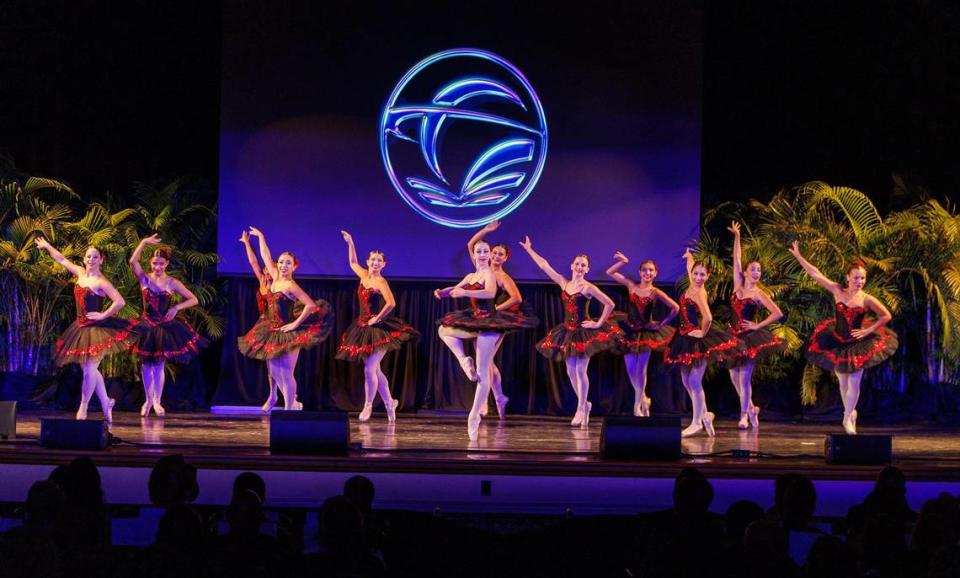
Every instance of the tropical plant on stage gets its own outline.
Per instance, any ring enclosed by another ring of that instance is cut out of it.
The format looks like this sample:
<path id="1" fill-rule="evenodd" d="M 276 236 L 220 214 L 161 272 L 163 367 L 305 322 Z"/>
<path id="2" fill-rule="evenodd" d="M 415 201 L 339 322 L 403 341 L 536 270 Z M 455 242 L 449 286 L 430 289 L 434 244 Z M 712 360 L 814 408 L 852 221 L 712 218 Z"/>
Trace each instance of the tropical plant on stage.
<path id="1" fill-rule="evenodd" d="M 186 202 L 190 193 L 182 193 L 179 180 L 160 190 L 138 185 L 137 205 L 129 208 L 109 199 L 106 204 L 84 203 L 68 185 L 57 180 L 32 177 L 24 179 L 13 178 L 0 181 L 0 289 L 5 297 L 0 300 L 0 337 L 4 342 L 0 355 L 4 370 L 36 374 L 42 370 L 48 347 L 75 315 L 69 273 L 35 248 L 33 239 L 42 234 L 70 260 L 80 261 L 87 246 L 96 244 L 105 255 L 104 271 L 128 302 L 119 316 L 132 318 L 140 313 L 140 290 L 126 260 L 142 237 L 159 231 L 183 268 L 169 271 L 184 282 L 198 297 L 200 305 L 185 312 L 201 330 L 212 337 L 221 337 L 223 330 L 223 318 L 212 311 L 223 303 L 213 284 L 211 266 L 217 259 L 216 253 L 199 251 L 194 247 L 211 244 L 207 226 L 214 212 L 208 207 Z M 104 375 L 131 378 L 135 376 L 136 360 L 130 355 L 110 356 L 103 364 Z"/>

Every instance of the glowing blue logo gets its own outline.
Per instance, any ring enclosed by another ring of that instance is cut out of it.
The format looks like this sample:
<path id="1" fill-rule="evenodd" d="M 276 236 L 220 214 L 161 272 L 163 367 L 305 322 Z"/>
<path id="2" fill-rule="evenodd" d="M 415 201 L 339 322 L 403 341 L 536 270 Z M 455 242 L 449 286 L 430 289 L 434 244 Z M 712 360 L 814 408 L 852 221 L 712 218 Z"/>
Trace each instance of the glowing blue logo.
<path id="1" fill-rule="evenodd" d="M 435 54 L 421 61 L 406 73 L 394 89 L 383 110 L 380 126 L 380 147 L 387 174 L 404 201 L 424 217 L 442 225 L 461 228 L 478 226 L 503 217 L 517 208 L 532 192 L 543 170 L 547 151 L 547 126 L 542 106 L 531 85 L 517 68 L 498 55 L 478 49 L 454 49 Z"/>

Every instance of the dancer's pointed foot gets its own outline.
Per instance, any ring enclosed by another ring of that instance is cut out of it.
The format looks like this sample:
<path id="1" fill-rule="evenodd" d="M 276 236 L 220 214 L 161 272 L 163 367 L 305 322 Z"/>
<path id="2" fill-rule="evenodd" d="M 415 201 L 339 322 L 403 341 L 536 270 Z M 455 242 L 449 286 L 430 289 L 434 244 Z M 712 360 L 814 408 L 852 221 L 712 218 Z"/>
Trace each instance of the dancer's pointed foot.
<path id="1" fill-rule="evenodd" d="M 587 402 L 583 411 L 583 417 L 582 421 L 580 425 L 581 429 L 589 429 L 589 422 L 590 414 L 592 407 L 592 402 Z"/>
<path id="2" fill-rule="evenodd" d="M 751 425 L 754 429 L 759 429 L 759 418 L 760 408 L 752 404 L 748 413 L 748 417 Z"/>
<path id="3" fill-rule="evenodd" d="M 296 411 L 302 411 L 304 407 L 303 403 L 297 400 L 295 400 L 292 405 L 292 409 Z"/>
<path id="4" fill-rule="evenodd" d="M 694 419 L 681 433 L 681 437 L 687 437 L 695 435 L 703 430 L 703 423 L 702 419 Z"/>
<path id="5" fill-rule="evenodd" d="M 372 402 L 365 402 L 364 406 L 362 410 L 359 415 L 358 420 L 361 422 L 365 422 L 369 420 L 371 416 L 372 412 L 373 406 Z"/>
<path id="6" fill-rule="evenodd" d="M 709 437 L 715 437 L 715 432 L 713 424 L 714 419 L 715 415 L 711 412 L 705 412 L 703 419 L 703 425 Z"/>
<path id="7" fill-rule="evenodd" d="M 644 395 L 641 398 L 639 402 L 639 416 L 644 417 L 650 417 L 651 413 L 650 408 L 652 402 L 651 398 Z"/>
<path id="8" fill-rule="evenodd" d="M 478 381 L 478 374 L 476 368 L 475 363 L 473 359 L 469 357 L 465 357 L 460 359 L 460 364 L 464 372 L 470 381 L 474 382 Z"/>
<path id="9" fill-rule="evenodd" d="M 583 409 L 578 407 L 578 408 L 573 418 L 570 423 L 571 426 L 574 427 L 580 426 L 583 420 Z"/>
<path id="10" fill-rule="evenodd" d="M 857 418 L 856 410 L 854 410 L 849 414 L 845 415 L 842 422 L 843 427 L 846 433 L 850 435 L 857 435 L 856 426 L 856 416 Z"/>
<path id="11" fill-rule="evenodd" d="M 485 417 L 488 415 L 489 411 L 489 407 L 488 403 L 484 403 L 481 407 L 480 412 L 481 417 Z"/>
<path id="12" fill-rule="evenodd" d="M 112 398 L 107 398 L 108 400 L 103 409 L 104 416 L 107 423 L 112 423 L 112 410 L 115 404 L 116 400 Z"/>
<path id="13" fill-rule="evenodd" d="M 472 411 L 468 418 L 467 426 L 468 436 L 471 441 L 475 441 L 478 439 L 479 429 L 481 417 L 478 411 L 475 415 Z"/>
<path id="14" fill-rule="evenodd" d="M 276 404 L 277 402 L 277 397 L 275 388 L 271 387 L 271 392 L 266 401 L 261 407 L 262 412 L 269 413 Z"/>
<path id="15" fill-rule="evenodd" d="M 165 408 L 160 404 L 159 400 L 155 400 L 152 405 L 155 412 L 158 417 L 165 417 Z"/>
<path id="16" fill-rule="evenodd" d="M 78 409 L 76 415 L 76 419 L 79 420 L 86 420 L 87 418 L 87 408 L 85 405 L 81 405 Z"/>
<path id="17" fill-rule="evenodd" d="M 510 398 L 504 395 L 495 399 L 498 416 L 500 420 L 505 420 L 505 408 Z"/>
<path id="18" fill-rule="evenodd" d="M 396 410 L 399 404 L 399 400 L 395 399 L 390 399 L 385 404 L 388 421 L 390 423 L 394 423 L 396 420 Z"/>
<path id="19" fill-rule="evenodd" d="M 750 424 L 749 414 L 749 412 L 741 413 L 738 423 L 738 429 L 745 430 L 749 428 Z"/>
<path id="20" fill-rule="evenodd" d="M 148 399 L 141 405 L 140 413 L 141 417 L 148 417 L 150 409 L 152 404 L 150 399 Z"/>

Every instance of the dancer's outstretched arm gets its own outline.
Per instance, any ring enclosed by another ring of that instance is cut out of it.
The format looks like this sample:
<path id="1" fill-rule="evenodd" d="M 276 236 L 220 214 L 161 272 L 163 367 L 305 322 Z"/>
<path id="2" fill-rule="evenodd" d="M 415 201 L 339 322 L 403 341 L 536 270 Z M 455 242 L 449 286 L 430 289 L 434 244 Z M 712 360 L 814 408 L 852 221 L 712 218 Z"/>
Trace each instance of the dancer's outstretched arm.
<path id="1" fill-rule="evenodd" d="M 481 278 L 483 285 L 483 289 L 474 289 L 472 290 L 463 288 L 463 282 L 450 292 L 450 296 L 456 298 L 461 297 L 465 297 L 483 299 L 492 299 L 496 294 L 497 283 L 493 271 L 488 268 L 481 273 Z"/>
<path id="2" fill-rule="evenodd" d="M 280 277 L 279 272 L 273 259 L 263 233 L 258 229 L 251 226 L 250 229 L 250 235 L 258 238 L 259 242 L 259 251 L 264 264 L 264 267 L 273 279 L 276 280 Z"/>
<path id="3" fill-rule="evenodd" d="M 627 264 L 629 260 L 622 252 L 617 251 L 614 256 L 615 261 L 606 271 L 606 275 L 610 277 L 619 283 L 625 285 L 632 291 L 636 284 L 635 282 L 618 271 L 622 266 Z"/>
<path id="4" fill-rule="evenodd" d="M 38 249 L 45 250 L 53 260 L 69 271 L 73 276 L 80 277 L 85 274 L 85 269 L 81 266 L 75 264 L 61 254 L 58 250 L 53 247 L 42 237 L 36 237 L 35 242 Z"/>
<path id="5" fill-rule="evenodd" d="M 789 251 L 797 260 L 801 266 L 813 280 L 826 289 L 835 296 L 839 296 L 842 291 L 842 287 L 837 283 L 826 277 L 818 268 L 813 265 L 801 254 L 798 241 L 793 241 L 790 247 Z"/>
<path id="6" fill-rule="evenodd" d="M 162 241 L 157 233 L 141 240 L 131 255 L 129 263 L 136 278 L 137 278 L 141 285 L 147 285 L 147 277 L 140 263 L 140 257 L 147 244 L 157 244 Z"/>
<path id="7" fill-rule="evenodd" d="M 486 225 L 471 237 L 467 244 L 468 254 L 472 259 L 474 247 L 478 242 L 484 239 L 486 235 L 498 229 L 501 223 L 499 220 L 494 220 Z"/>
<path id="8" fill-rule="evenodd" d="M 552 268 L 548 261 L 538 254 L 533 248 L 529 236 L 526 236 L 524 240 L 520 244 L 526 251 L 531 258 L 535 263 L 551 280 L 560 285 L 561 289 L 565 289 L 567 284 L 567 279 Z"/>
<path id="9" fill-rule="evenodd" d="M 265 282 L 264 274 L 257 257 L 254 252 L 250 244 L 248 231 L 244 230 L 239 241 L 244 244 L 247 259 L 251 269 L 261 285 Z"/>
<path id="10" fill-rule="evenodd" d="M 733 221 L 728 229 L 734 234 L 733 251 L 732 255 L 733 265 L 733 291 L 736 293 L 741 290 L 743 281 L 741 246 L 741 238 L 740 234 L 741 226 L 737 221 Z"/>
<path id="11" fill-rule="evenodd" d="M 341 230 L 341 233 L 348 247 L 348 258 L 350 266 L 354 273 L 361 279 L 367 278 L 368 274 L 367 270 L 365 269 L 359 264 L 357 254 L 352 236 L 346 230 Z"/>

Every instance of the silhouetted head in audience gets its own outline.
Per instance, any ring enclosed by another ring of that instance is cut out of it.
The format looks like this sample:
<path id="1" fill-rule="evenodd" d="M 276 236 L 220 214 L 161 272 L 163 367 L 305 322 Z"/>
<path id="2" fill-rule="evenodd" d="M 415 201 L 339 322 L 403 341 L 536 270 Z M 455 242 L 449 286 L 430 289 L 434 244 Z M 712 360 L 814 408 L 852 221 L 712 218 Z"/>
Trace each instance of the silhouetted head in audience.
<path id="1" fill-rule="evenodd" d="M 263 504 L 266 500 L 266 485 L 264 479 L 258 474 L 251 472 L 243 472 L 236 477 L 233 484 L 233 493 L 248 490 L 254 492 L 260 499 Z"/>
<path id="2" fill-rule="evenodd" d="M 159 523 L 156 536 L 156 544 L 174 551 L 195 550 L 202 546 L 204 538 L 203 525 L 201 518 L 193 509 L 185 505 L 176 505 L 170 507 L 162 516 Z"/>
<path id="3" fill-rule="evenodd" d="M 24 525 L 28 527 L 39 528 L 45 528 L 55 525 L 62 518 L 66 503 L 66 497 L 62 489 L 57 483 L 50 481 L 37 481 L 29 489 L 25 506 Z"/>
<path id="4" fill-rule="evenodd" d="M 676 477 L 673 492 L 674 511 L 679 514 L 686 515 L 698 515 L 707 513 L 714 497 L 712 485 L 700 471 L 694 468 L 686 468 Z"/>
<path id="5" fill-rule="evenodd" d="M 914 550 L 929 555 L 946 546 L 956 547 L 960 536 L 960 505 L 955 497 L 946 493 L 941 493 L 937 498 L 924 503 L 918 515 L 912 545 Z"/>
<path id="6" fill-rule="evenodd" d="M 261 500 L 257 494 L 250 490 L 243 490 L 233 494 L 227 513 L 227 521 L 230 528 L 230 536 L 254 536 L 258 534 L 264 519 Z"/>
<path id="7" fill-rule="evenodd" d="M 152 470 L 148 484 L 149 495 L 152 504 L 159 507 L 170 507 L 190 503 L 196 499 L 199 493 L 199 488 L 197 480 L 197 471 L 195 467 L 186 463 L 182 455 L 177 454 L 163 457 L 156 464 Z"/>
<path id="8" fill-rule="evenodd" d="M 893 466 L 886 466 L 879 474 L 873 489 L 864 503 L 873 508 L 886 510 L 908 508 L 906 500 L 906 477 L 901 470 Z"/>
<path id="9" fill-rule="evenodd" d="M 69 465 L 59 466 L 50 473 L 49 480 L 59 485 L 65 495 L 68 507 L 78 509 L 93 511 L 99 511 L 103 509 L 103 496 L 101 480 L 98 470 L 90 458 L 86 456 L 74 459 Z"/>
<path id="10" fill-rule="evenodd" d="M 789 530 L 804 530 L 808 528 L 814 514 L 816 506 L 816 492 L 813 482 L 805 476 L 796 476 L 785 487 L 780 508 L 781 519 L 785 528 Z"/>
<path id="11" fill-rule="evenodd" d="M 350 500 L 343 496 L 333 496 L 325 501 L 322 507 L 320 515 L 320 528 L 319 537 L 320 541 L 329 551 L 352 550 L 361 546 L 363 542 L 363 517 L 359 508 Z"/>
<path id="12" fill-rule="evenodd" d="M 343 496 L 350 500 L 363 513 L 371 511 L 375 493 L 375 489 L 371 480 L 364 476 L 360 475 L 350 477 L 345 483 L 343 490 Z"/>
<path id="13" fill-rule="evenodd" d="M 746 528 L 753 522 L 764 519 L 765 515 L 764 509 L 758 504 L 751 501 L 742 500 L 733 503 L 727 510 L 724 517 L 725 531 L 728 545 L 743 544 Z"/>

